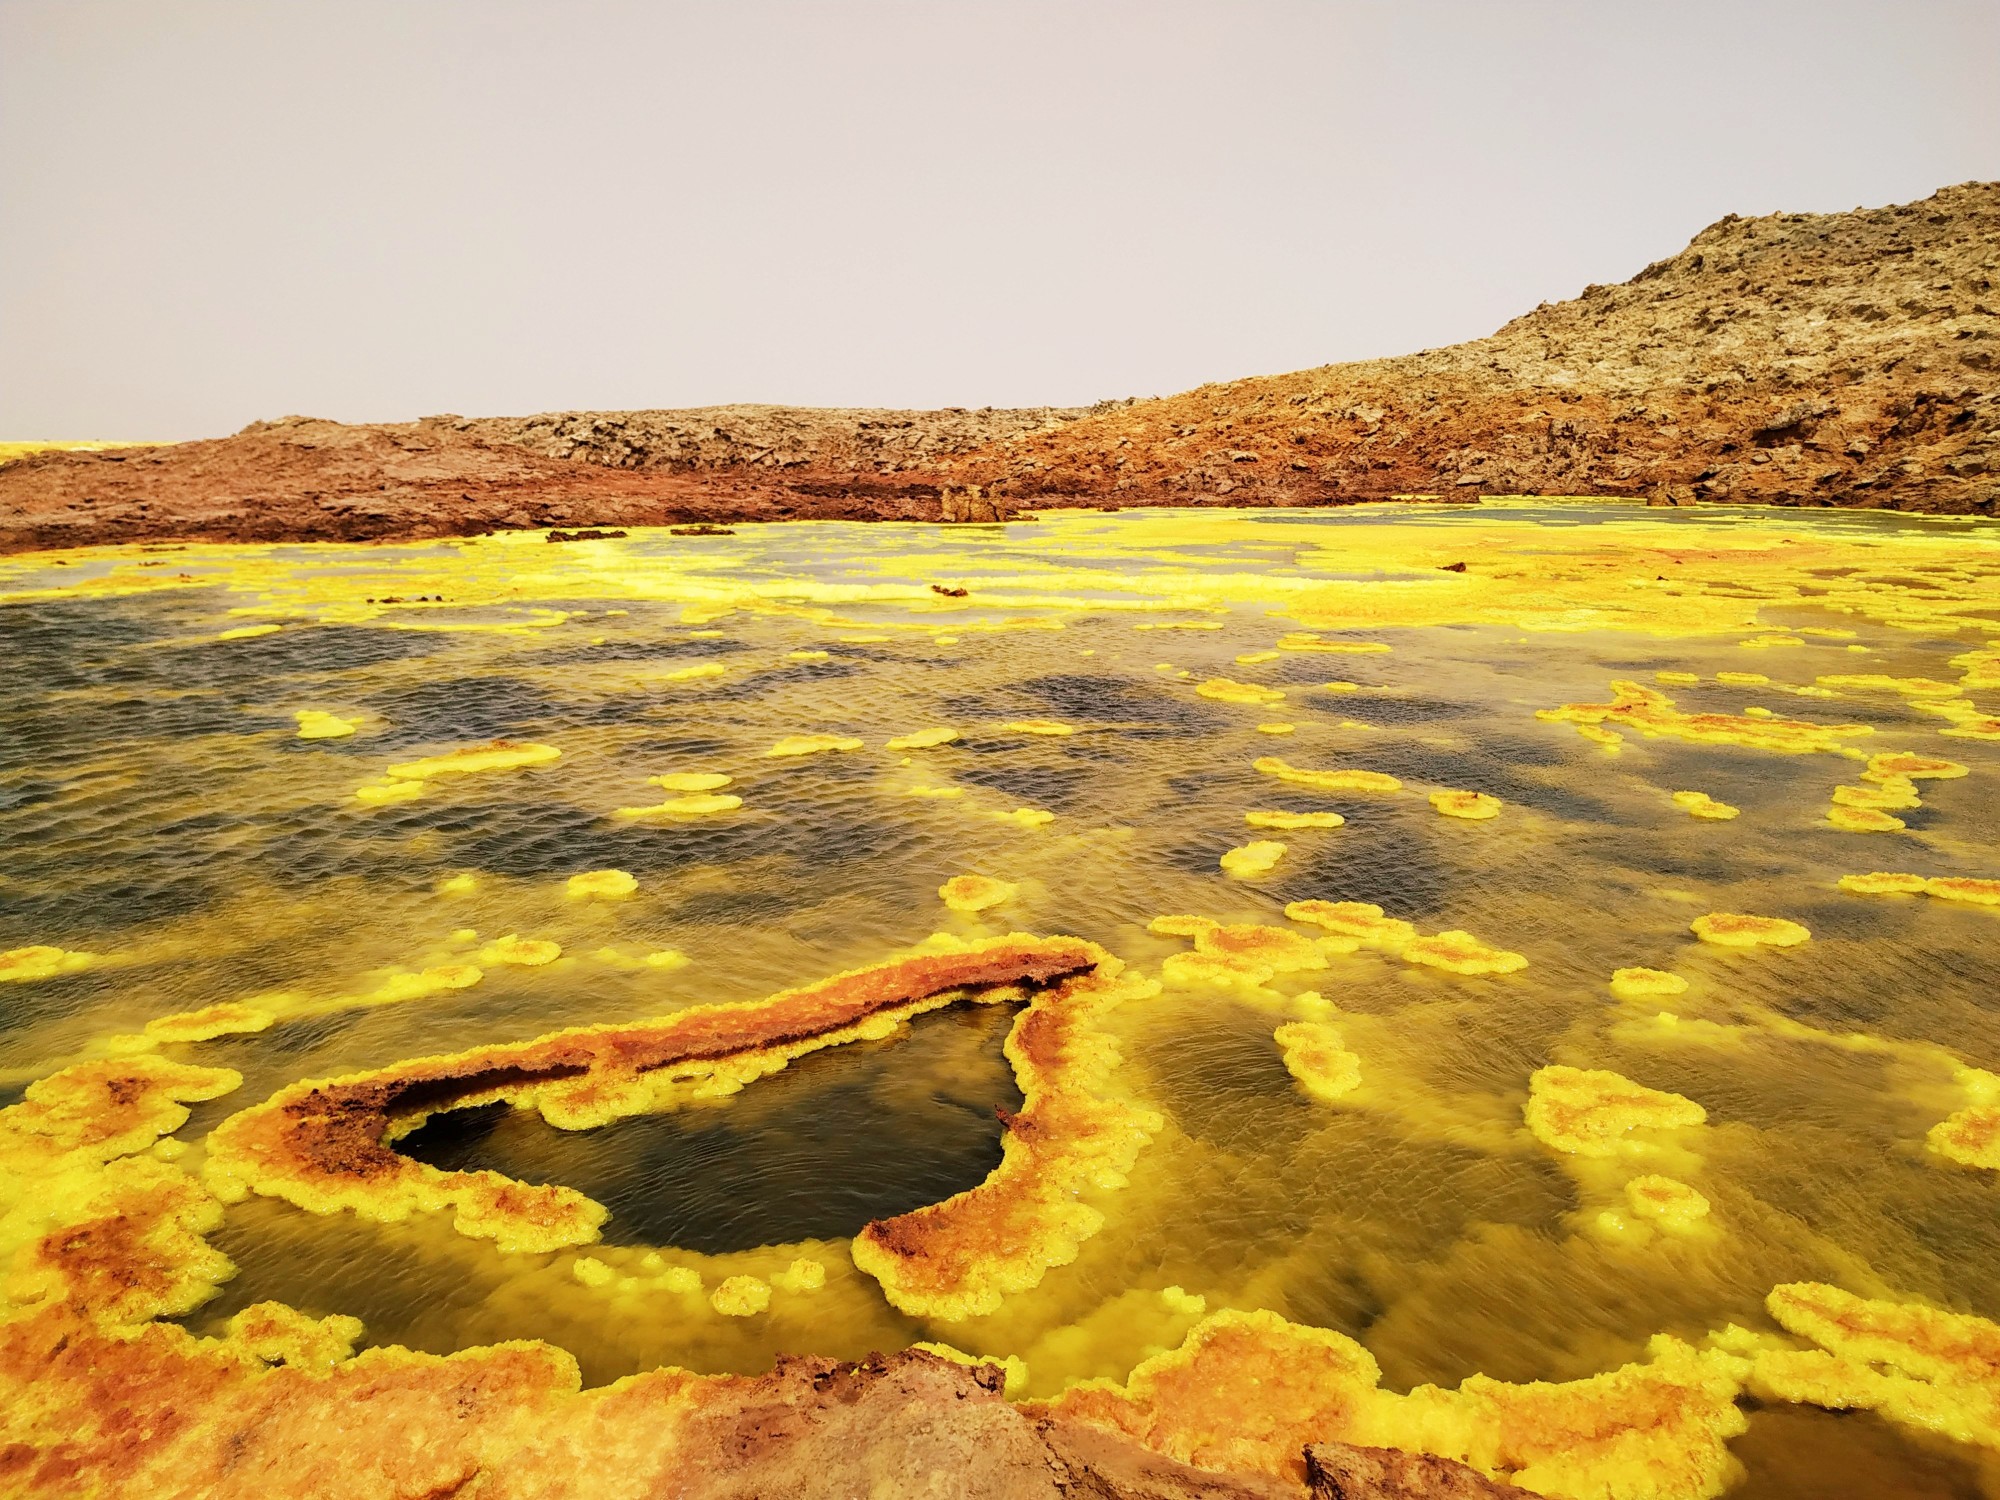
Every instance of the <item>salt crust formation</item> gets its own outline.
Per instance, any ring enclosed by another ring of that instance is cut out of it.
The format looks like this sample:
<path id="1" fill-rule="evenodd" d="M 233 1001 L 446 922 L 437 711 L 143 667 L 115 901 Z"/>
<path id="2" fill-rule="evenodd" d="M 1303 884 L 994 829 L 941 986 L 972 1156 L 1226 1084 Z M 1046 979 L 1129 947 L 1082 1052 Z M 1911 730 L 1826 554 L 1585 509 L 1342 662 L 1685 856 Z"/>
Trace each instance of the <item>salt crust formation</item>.
<path id="1" fill-rule="evenodd" d="M 38 452 L 0 467 L 0 552 L 136 539 L 336 540 L 453 535 L 509 528 L 630 526 L 790 518 L 996 521 L 1020 505 L 1302 505 L 1495 494 L 1644 494 L 1663 504 L 1726 501 L 1994 514 L 2000 474 L 2000 183 L 1963 183 L 1911 204 L 1841 213 L 1727 217 L 1627 281 L 1534 309 L 1486 338 L 1413 355 L 1230 381 L 1172 396 L 1069 409 L 902 412 L 735 406 L 670 411 L 582 412 L 357 426 L 299 417 L 256 423 L 236 436 L 170 446 Z"/>

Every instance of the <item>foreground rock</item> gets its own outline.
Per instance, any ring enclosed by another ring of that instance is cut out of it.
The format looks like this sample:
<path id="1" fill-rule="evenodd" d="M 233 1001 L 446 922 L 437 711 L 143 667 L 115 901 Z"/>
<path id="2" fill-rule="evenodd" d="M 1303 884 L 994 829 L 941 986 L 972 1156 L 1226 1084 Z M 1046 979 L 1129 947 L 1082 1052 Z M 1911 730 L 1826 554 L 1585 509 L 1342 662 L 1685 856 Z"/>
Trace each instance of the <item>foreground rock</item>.
<path id="1" fill-rule="evenodd" d="M 995 520 L 1019 505 L 1316 505 L 1414 495 L 1453 498 L 1512 493 L 1645 495 L 1662 505 L 1720 501 L 1995 514 L 2000 489 L 2000 183 L 1950 187 L 1919 203 L 1843 214 L 1727 218 L 1628 281 L 1527 313 L 1488 338 L 1425 353 L 1203 387 L 1178 396 L 1076 409 L 898 412 L 747 406 L 350 426 L 300 418 L 257 424 L 232 437 L 165 447 L 43 454 L 0 467 L 0 551 L 125 540 L 413 539 L 516 527 L 611 527 L 773 519 Z"/>

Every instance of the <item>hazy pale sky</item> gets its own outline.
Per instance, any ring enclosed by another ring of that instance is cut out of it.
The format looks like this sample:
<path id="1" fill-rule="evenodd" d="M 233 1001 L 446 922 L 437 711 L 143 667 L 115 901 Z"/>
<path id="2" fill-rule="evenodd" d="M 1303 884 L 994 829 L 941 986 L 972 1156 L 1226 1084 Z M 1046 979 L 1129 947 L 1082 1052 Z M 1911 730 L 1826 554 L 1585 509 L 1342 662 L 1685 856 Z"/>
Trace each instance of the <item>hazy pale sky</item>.
<path id="1" fill-rule="evenodd" d="M 0 438 L 171 438 L 211 435 L 287 411 L 359 420 L 746 401 L 891 406 L 1070 404 L 1477 338 L 1534 304 L 1629 276 L 1725 213 L 1844 209 L 1916 199 L 1947 183 L 2000 176 L 2000 4 L 1993 0 L 1655 0 L 1197 3 L 560 0 L 0 0 Z"/>

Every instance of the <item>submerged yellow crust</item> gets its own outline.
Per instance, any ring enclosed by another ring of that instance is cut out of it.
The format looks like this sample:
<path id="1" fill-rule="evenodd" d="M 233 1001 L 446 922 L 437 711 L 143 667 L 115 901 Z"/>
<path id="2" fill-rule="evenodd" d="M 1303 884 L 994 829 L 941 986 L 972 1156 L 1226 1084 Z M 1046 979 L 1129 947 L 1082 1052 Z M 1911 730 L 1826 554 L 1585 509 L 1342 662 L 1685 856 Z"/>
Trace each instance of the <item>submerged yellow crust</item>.
<path id="1" fill-rule="evenodd" d="M 1227 851 L 1220 857 L 1219 864 L 1224 873 L 1239 878 L 1253 878 L 1268 873 L 1285 854 L 1287 847 L 1282 841 L 1255 840 Z"/>
<path id="2" fill-rule="evenodd" d="M 1254 770 L 1286 782 L 1326 791 L 1353 791 L 1392 792 L 1401 788 L 1401 781 L 1387 774 L 1361 770 L 1313 770 L 1294 767 L 1278 757 L 1262 757 L 1253 762 Z"/>
<path id="3" fill-rule="evenodd" d="M 1503 805 L 1500 799 L 1485 793 L 1469 791 L 1441 790 L 1430 793 L 1428 799 L 1433 809 L 1443 815 L 1466 820 L 1485 820 L 1497 817 Z"/>
<path id="4" fill-rule="evenodd" d="M 1532 1077 L 1524 1118 L 1530 1133 L 1546 1147 L 1565 1154 L 1592 1157 L 1610 1157 L 1647 1151 L 1649 1143 L 1630 1132 L 1675 1129 L 1702 1124 L 1707 1116 L 1702 1106 L 1680 1095 L 1645 1087 L 1610 1071 L 1551 1065 L 1538 1070 Z"/>
<path id="5" fill-rule="evenodd" d="M 1274 1039 L 1282 1050 L 1286 1069 L 1308 1094 L 1323 1102 L 1338 1102 L 1361 1082 L 1360 1059 L 1345 1048 L 1341 1031 L 1327 1022 L 1293 1021 L 1275 1029 Z"/>
<path id="6" fill-rule="evenodd" d="M 1809 930 L 1801 924 L 1784 919 L 1734 913 L 1711 913 L 1694 919 L 1690 928 L 1702 941 L 1723 946 L 1747 948 L 1757 946 L 1790 947 L 1806 942 L 1810 936 Z"/>

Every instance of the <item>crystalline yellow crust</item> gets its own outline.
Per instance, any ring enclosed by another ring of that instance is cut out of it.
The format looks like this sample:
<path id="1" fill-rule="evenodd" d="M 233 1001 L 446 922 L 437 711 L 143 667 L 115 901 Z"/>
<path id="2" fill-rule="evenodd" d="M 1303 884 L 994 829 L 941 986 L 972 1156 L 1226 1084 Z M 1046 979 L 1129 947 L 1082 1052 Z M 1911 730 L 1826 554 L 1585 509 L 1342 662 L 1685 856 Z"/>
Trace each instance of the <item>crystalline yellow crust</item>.
<path id="1" fill-rule="evenodd" d="M 938 894 L 950 910 L 966 913 L 975 913 L 1007 902 L 1017 894 L 1018 887 L 1012 883 L 975 874 L 968 874 L 951 878 L 938 888 Z"/>
<path id="2" fill-rule="evenodd" d="M 1466 820 L 1485 820 L 1497 817 L 1503 805 L 1501 799 L 1482 792 L 1457 790 L 1440 790 L 1430 793 L 1428 799 L 1433 809 L 1443 815 Z"/>
<path id="3" fill-rule="evenodd" d="M 1306 1443 L 1336 1441 L 1435 1453 L 1508 1478 L 1525 1490 L 1566 1500 L 1692 1500 L 1719 1494 L 1737 1473 L 1725 1443 L 1748 1426 L 1737 1406 L 1741 1361 L 1660 1335 L 1651 1342 L 1649 1361 L 1573 1382 L 1513 1384 L 1473 1375 L 1454 1391 L 1422 1385 L 1404 1396 L 1380 1389 L 1380 1369 L 1366 1349 L 1341 1333 L 1293 1324 L 1270 1312 L 1224 1310 L 1199 1323 L 1180 1348 L 1142 1362 L 1123 1385 L 1087 1380 L 1033 1411 L 1107 1428 L 1179 1461 L 1217 1471 L 1260 1473 L 1300 1483 Z"/>
<path id="4" fill-rule="evenodd" d="M 1415 927 L 1406 921 L 1385 916 L 1381 907 L 1372 903 L 1305 900 L 1288 904 L 1284 914 L 1291 920 L 1321 927 L 1334 936 L 1351 941 L 1356 948 L 1365 947 L 1392 954 L 1401 954 L 1416 937 Z"/>
<path id="5" fill-rule="evenodd" d="M 1218 701 L 1240 704 L 1259 705 L 1282 701 L 1287 695 L 1282 691 L 1223 678 L 1210 678 L 1198 684 L 1195 690 L 1198 695 Z"/>
<path id="6" fill-rule="evenodd" d="M 1716 820 L 1730 820 L 1736 818 L 1741 810 L 1736 807 L 1717 801 L 1707 793 L 1698 791 L 1675 791 L 1671 798 L 1674 804 L 1696 818 Z"/>
<path id="7" fill-rule="evenodd" d="M 1863 779 L 1884 782 L 1894 779 L 1957 779 L 1969 774 L 1968 767 L 1946 759 L 1921 756 L 1905 752 L 1877 754 L 1869 758 Z"/>
<path id="8" fill-rule="evenodd" d="M 1005 731 L 1052 737 L 1070 736 L 1076 732 L 1074 726 L 1055 720 L 1034 718 L 1010 721 L 1002 726 Z"/>
<path id="9" fill-rule="evenodd" d="M 657 804 L 618 808 L 616 816 L 633 819 L 652 817 L 687 818 L 719 815 L 739 809 L 743 804 L 741 796 L 725 793 L 698 793 L 665 799 Z"/>
<path id="10" fill-rule="evenodd" d="M 1723 946 L 1747 948 L 1757 946 L 1791 947 L 1806 942 L 1811 934 L 1803 925 L 1784 919 L 1733 913 L 1712 913 L 1694 919 L 1690 929 L 1703 941 Z"/>
<path id="11" fill-rule="evenodd" d="M 1294 812 L 1271 810 L 1252 810 L 1245 813 L 1245 823 L 1253 827 L 1285 831 L 1317 828 L 1321 829 L 1343 826 L 1346 820 L 1343 815 L 1333 811 Z"/>
<path id="12" fill-rule="evenodd" d="M 1684 993 L 1688 987 L 1687 980 L 1675 974 L 1643 967 L 1632 967 L 1615 970 L 1609 983 L 1613 993 L 1624 999 L 1646 999 L 1672 996 Z"/>
<path id="13" fill-rule="evenodd" d="M 829 734 L 785 735 L 764 752 L 765 758 L 793 758 L 834 751 L 849 751 L 861 748 L 863 743 L 859 738 Z"/>
<path id="14" fill-rule="evenodd" d="M 524 939 L 515 934 L 508 934 L 485 945 L 481 950 L 479 956 L 482 963 L 501 964 L 523 967 L 540 967 L 552 962 L 562 954 L 561 946 L 553 941 L 538 939 Z"/>
<path id="15" fill-rule="evenodd" d="M 273 1011 L 242 1003 L 219 1002 L 199 1010 L 160 1017 L 148 1022 L 145 1027 L 145 1035 L 154 1041 L 164 1043 L 192 1043 L 230 1034 L 253 1033 L 267 1029 L 277 1018 Z"/>
<path id="16" fill-rule="evenodd" d="M 551 763 L 560 758 L 562 752 L 557 747 L 533 743 L 516 744 L 505 740 L 496 740 L 485 746 L 465 747 L 389 767 L 385 775 L 396 781 L 425 781 L 444 776 L 523 768 Z"/>
<path id="17" fill-rule="evenodd" d="M 1332 1024 L 1316 1021 L 1295 1021 L 1276 1028 L 1272 1036 L 1282 1050 L 1286 1069 L 1312 1097 L 1327 1103 L 1338 1102 L 1361 1083 L 1360 1058 L 1345 1048 L 1341 1032 Z"/>
<path id="18" fill-rule="evenodd" d="M 1453 929 L 1413 939 L 1403 946 L 1400 956 L 1406 961 L 1462 975 L 1475 976 L 1512 973 L 1527 967 L 1528 960 L 1521 954 L 1491 947 L 1465 931 Z"/>
<path id="19" fill-rule="evenodd" d="M 322 1373 L 354 1355 L 353 1346 L 365 1331 L 360 1319 L 337 1314 L 321 1319 L 312 1318 L 280 1302 L 262 1302 L 247 1307 L 230 1317 L 226 1328 L 229 1341 L 259 1360 Z"/>
<path id="20" fill-rule="evenodd" d="M 1702 1124 L 1707 1116 L 1702 1106 L 1680 1095 L 1648 1088 L 1613 1072 L 1552 1065 L 1538 1070 L 1532 1077 L 1524 1118 L 1530 1133 L 1547 1148 L 1569 1155 L 1606 1158 L 1644 1150 L 1644 1143 L 1631 1138 L 1630 1131 L 1680 1128 Z"/>
<path id="21" fill-rule="evenodd" d="M 2000 880 L 1968 877 L 1934 877 L 1924 882 L 1925 894 L 1943 899 L 1987 906 L 2000 906 Z"/>
<path id="22" fill-rule="evenodd" d="M 331 713 L 318 710 L 300 710 L 294 715 L 298 724 L 297 737 L 301 739 L 321 739 L 351 736 L 357 729 L 356 723 Z"/>
<path id="23" fill-rule="evenodd" d="M 1112 1098 L 1109 1085 L 1120 1056 L 1116 1042 L 1097 1022 L 1102 1015 L 1125 999 L 1145 994 L 1148 988 L 1118 976 L 1116 961 L 1090 945 L 1075 944 L 1096 971 L 1080 970 L 1034 996 L 1010 1032 L 1005 1048 L 1025 1104 L 1006 1120 L 1002 1163 L 983 1183 L 946 1201 L 866 1226 L 852 1243 L 855 1266 L 877 1279 L 891 1304 L 911 1316 L 952 1320 L 993 1312 L 1006 1296 L 1038 1285 L 1049 1268 L 1068 1263 L 1103 1223 L 1103 1214 L 1082 1199 L 1087 1190 L 1121 1187 L 1138 1153 L 1163 1123 L 1161 1116 Z"/>
<path id="24" fill-rule="evenodd" d="M 20 982 L 40 980 L 78 972 L 88 968 L 95 962 L 95 955 L 48 945 L 31 945 L 0 952 L 0 982 L 13 981 Z"/>
<path id="25" fill-rule="evenodd" d="M 593 1242 L 606 1211 L 570 1188 L 520 1183 L 491 1172 L 445 1172 L 396 1153 L 388 1143 L 436 1111 L 501 1100 L 536 1109 L 560 1128 L 585 1129 L 620 1117 L 728 1094 L 811 1051 L 886 1032 L 908 1017 L 962 1000 L 995 1001 L 1018 997 L 1017 984 L 1043 984 L 1017 1022 L 1008 1050 L 1028 1103 L 1012 1125 L 1002 1164 L 982 1185 L 934 1207 L 869 1227 L 855 1255 L 905 1310 L 975 1305 L 989 1311 L 1005 1292 L 1032 1286 L 1102 1221 L 1075 1196 L 1086 1185 L 1111 1186 L 1158 1123 L 1156 1117 L 1101 1098 L 1117 1050 L 1091 1018 L 1122 991 L 1087 976 L 1110 957 L 1076 940 L 1014 937 L 862 969 L 758 1002 L 693 1008 L 655 1022 L 585 1028 L 336 1079 L 298 1083 L 224 1122 L 210 1137 L 206 1181 L 226 1201 L 257 1191 L 321 1214 L 347 1210 L 382 1222 L 449 1208 L 460 1233 L 495 1240 L 504 1251 L 546 1251 Z"/>
<path id="26" fill-rule="evenodd" d="M 756 1315 L 767 1310 L 771 1300 L 771 1286 L 757 1277 L 747 1275 L 737 1275 L 724 1279 L 711 1295 L 710 1302 L 716 1311 L 727 1316 L 744 1317 Z"/>
<path id="27" fill-rule="evenodd" d="M 1624 1192 L 1629 1208 L 1633 1213 L 1662 1227 L 1681 1232 L 1691 1230 L 1709 1215 L 1712 1206 L 1705 1196 L 1687 1184 L 1662 1175 L 1648 1174 L 1631 1179 L 1625 1184 Z"/>
<path id="28" fill-rule="evenodd" d="M 1659 691 L 1633 681 L 1613 681 L 1613 700 L 1602 704 L 1571 704 L 1537 712 L 1537 718 L 1589 726 L 1627 728 L 1644 735 L 1671 737 L 1695 743 L 1734 744 L 1789 753 L 1840 752 L 1847 740 L 1872 733 L 1869 725 L 1829 725 L 1806 721 L 1706 713 L 1688 714 L 1675 709 L 1674 700 Z"/>
<path id="29" fill-rule="evenodd" d="M 1886 812 L 1875 809 L 1849 806 L 1836 803 L 1829 808 L 1826 822 L 1845 831 L 1866 832 L 1886 832 L 1902 830 L 1907 826 L 1904 821 Z"/>
<path id="30" fill-rule="evenodd" d="M 1213 957 L 1241 960 L 1258 966 L 1270 973 L 1286 973 L 1325 968 L 1326 961 L 1319 945 L 1292 930 L 1252 924 L 1208 924 L 1190 933 L 1198 953 Z"/>
<path id="31" fill-rule="evenodd" d="M 638 884 L 636 878 L 628 872 L 620 870 L 602 870 L 582 873 L 569 877 L 566 883 L 566 894 L 573 899 L 620 899 L 635 892 Z"/>
<path id="32" fill-rule="evenodd" d="M 1763 1397 L 1832 1408 L 1874 1410 L 1889 1421 L 1994 1451 L 2000 1449 L 2000 1323 L 1917 1305 L 1865 1299 L 1829 1285 L 1798 1283 L 1775 1288 L 1765 1300 L 1772 1317 L 1789 1332 L 1821 1347 L 1811 1350 L 1763 1349 L 1754 1358 L 1752 1386 Z"/>
<path id="33" fill-rule="evenodd" d="M 1290 783 L 1327 791 L 1355 791 L 1392 792 L 1400 789 L 1401 781 L 1387 774 L 1360 770 L 1313 770 L 1294 767 L 1278 757 L 1261 757 L 1253 762 L 1253 768 L 1261 773 Z"/>
<path id="34" fill-rule="evenodd" d="M 683 772 L 664 774 L 648 778 L 648 783 L 670 792 L 681 793 L 711 792 L 730 784 L 734 778 L 727 774 L 712 772 Z"/>
<path id="35" fill-rule="evenodd" d="M 946 727 L 938 727 L 921 730 L 889 739 L 885 748 L 896 751 L 935 747 L 955 741 L 959 738 L 958 730 Z"/>
<path id="36" fill-rule="evenodd" d="M 2000 1172 L 2000 1103 L 1973 1104 L 1958 1111 L 1930 1129 L 1926 1138 L 1929 1149 L 1961 1165 Z"/>
<path id="37" fill-rule="evenodd" d="M 1270 840 L 1255 840 L 1227 851 L 1219 859 L 1220 868 L 1227 874 L 1237 878 L 1249 879 L 1268 873 L 1285 854 L 1287 847 L 1283 842 Z"/>
<path id="38" fill-rule="evenodd" d="M 1926 878 L 1920 875 L 1885 872 L 1864 873 L 1842 876 L 1837 883 L 1841 889 L 1860 894 L 1923 894 L 1927 885 Z"/>
<path id="39" fill-rule="evenodd" d="M 1884 779 L 1880 784 L 1865 786 L 1839 785 L 1832 792 L 1832 800 L 1835 805 L 1891 811 L 1911 809 L 1921 805 L 1921 800 L 1915 790 L 1914 782 L 1905 777 L 1893 776 Z"/>

